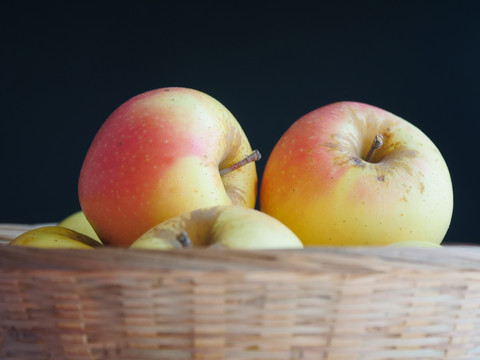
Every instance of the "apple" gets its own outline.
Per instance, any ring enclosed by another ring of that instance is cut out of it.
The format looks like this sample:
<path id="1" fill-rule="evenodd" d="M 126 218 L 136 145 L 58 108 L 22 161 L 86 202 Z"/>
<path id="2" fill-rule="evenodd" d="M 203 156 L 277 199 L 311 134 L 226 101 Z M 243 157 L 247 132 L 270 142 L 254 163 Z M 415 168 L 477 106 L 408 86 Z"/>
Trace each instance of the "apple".
<path id="1" fill-rule="evenodd" d="M 355 102 L 338 102 L 316 109 L 297 120 L 281 137 L 268 158 L 262 178 L 260 193 L 260 209 L 278 219 L 292 229 L 306 246 L 325 245 L 345 246 L 382 245 L 412 239 L 440 244 L 449 228 L 453 209 L 453 193 L 451 179 L 446 163 L 437 147 L 424 133 L 412 124 L 391 113 L 371 105 Z"/>
<path id="2" fill-rule="evenodd" d="M 88 236 L 93 239 L 100 242 L 100 240 L 90 224 L 86 218 L 83 211 L 78 211 L 68 216 L 59 222 L 58 225 L 75 231 Z"/>
<path id="3" fill-rule="evenodd" d="M 9 243 L 9 246 L 21 246 L 48 249 L 93 249 L 103 247 L 102 243 L 76 231 L 60 226 L 43 226 L 26 231 L 15 238 Z"/>
<path id="4" fill-rule="evenodd" d="M 166 250 L 175 248 L 192 247 L 241 249 L 245 250 L 262 249 L 303 248 L 302 243 L 292 231 L 278 220 L 257 210 L 233 205 L 224 205 L 199 209 L 171 218 L 157 225 L 138 238 L 130 247 L 137 249 L 159 249 Z"/>
<path id="5" fill-rule="evenodd" d="M 123 103 L 109 116 L 96 135 L 87 153 L 82 166 L 79 181 L 79 199 L 82 210 L 101 240 L 107 245 L 128 246 L 143 233 L 164 220 L 195 209 L 217 205 L 236 205 L 251 208 L 255 206 L 257 191 L 257 175 L 254 160 L 258 160 L 259 152 L 253 152 L 243 129 L 231 113 L 218 101 L 203 92 L 186 88 L 162 88 L 140 94 Z"/>

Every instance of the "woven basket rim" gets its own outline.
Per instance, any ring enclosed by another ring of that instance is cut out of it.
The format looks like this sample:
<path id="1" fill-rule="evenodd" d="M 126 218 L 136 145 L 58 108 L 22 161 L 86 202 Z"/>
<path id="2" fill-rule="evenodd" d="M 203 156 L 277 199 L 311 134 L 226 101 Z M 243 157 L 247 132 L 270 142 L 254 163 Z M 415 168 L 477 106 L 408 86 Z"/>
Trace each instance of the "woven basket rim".
<path id="1" fill-rule="evenodd" d="M 336 247 L 330 246 L 310 247 L 303 249 L 256 250 L 207 249 L 196 248 L 167 250 L 146 250 L 108 247 L 91 250 L 68 250 L 2 246 L 21 233 L 34 228 L 51 224 L 14 224 L 0 223 L 0 271 L 20 270 L 25 271 L 45 270 L 66 271 L 154 271 L 223 271 L 252 273 L 257 272 L 296 272 L 305 273 L 376 274 L 384 272 L 404 271 L 427 272 L 447 272 L 480 271 L 480 247 L 469 245 L 450 245 L 439 248 L 377 247 Z"/>
<path id="2" fill-rule="evenodd" d="M 91 250 L 40 249 L 23 247 L 3 246 L 0 250 L 0 271 L 18 270 L 23 271 L 33 270 L 76 271 L 90 272 L 95 271 L 172 271 L 243 272 L 247 273 L 262 272 L 291 272 L 308 274 L 331 273 L 358 275 L 388 273 L 397 271 L 454 273 L 471 271 L 480 272 L 480 248 L 465 246 L 451 246 L 447 248 L 433 248 L 339 247 L 317 247 L 302 249 L 268 250 L 195 249 L 155 250 L 145 250 L 122 248 L 106 248 Z"/>

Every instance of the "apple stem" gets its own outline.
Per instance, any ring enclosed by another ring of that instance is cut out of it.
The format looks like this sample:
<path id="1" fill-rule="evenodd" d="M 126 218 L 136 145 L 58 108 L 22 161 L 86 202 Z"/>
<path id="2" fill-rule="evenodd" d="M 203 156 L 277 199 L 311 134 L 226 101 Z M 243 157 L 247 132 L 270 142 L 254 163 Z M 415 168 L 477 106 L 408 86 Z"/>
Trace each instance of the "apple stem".
<path id="1" fill-rule="evenodd" d="M 374 138 L 374 139 L 370 148 L 365 158 L 365 161 L 370 162 L 371 162 L 374 154 L 376 150 L 377 150 L 383 146 L 383 137 L 381 134 L 377 134 Z"/>
<path id="2" fill-rule="evenodd" d="M 176 239 L 179 241 L 183 248 L 187 248 L 192 247 L 192 243 L 190 238 L 189 238 L 187 233 L 184 231 L 181 232 L 181 233 L 177 235 Z"/>
<path id="3" fill-rule="evenodd" d="M 260 152 L 258 150 L 254 150 L 251 154 L 247 156 L 243 159 L 237 162 L 226 168 L 220 170 L 220 175 L 223 176 L 247 164 L 251 162 L 260 160 L 261 156 Z"/>

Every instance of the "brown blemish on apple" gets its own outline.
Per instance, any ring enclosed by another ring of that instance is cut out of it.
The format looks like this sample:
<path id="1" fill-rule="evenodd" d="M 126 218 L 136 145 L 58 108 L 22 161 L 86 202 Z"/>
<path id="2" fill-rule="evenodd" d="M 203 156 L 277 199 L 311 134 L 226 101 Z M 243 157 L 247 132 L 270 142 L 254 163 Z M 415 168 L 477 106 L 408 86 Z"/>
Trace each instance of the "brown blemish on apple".
<path id="1" fill-rule="evenodd" d="M 340 166 L 345 166 L 353 163 L 354 166 L 360 167 L 364 167 L 363 161 L 357 156 L 348 154 L 354 153 L 351 148 L 354 146 L 353 141 L 347 138 L 341 134 L 331 134 L 331 141 L 320 144 L 320 146 L 327 148 L 327 152 L 335 152 L 336 155 L 333 159 L 333 164 Z"/>
<path id="2" fill-rule="evenodd" d="M 358 157 L 354 156 L 351 156 L 350 158 L 351 162 L 355 165 L 353 166 L 361 167 L 365 167 L 365 165 L 363 161 L 363 160 Z"/>
<path id="3" fill-rule="evenodd" d="M 399 171 L 403 171 L 409 175 L 413 175 L 413 170 L 408 161 L 405 161 L 405 158 L 410 159 L 415 159 L 418 155 L 418 151 L 407 148 L 405 145 L 397 144 L 392 146 L 391 152 L 384 154 L 383 161 L 377 164 L 381 168 L 388 172 Z M 393 147 L 397 147 L 394 150 Z"/>
<path id="4" fill-rule="evenodd" d="M 376 178 L 378 181 L 383 182 L 385 181 L 385 179 L 384 175 L 378 175 Z"/>
<path id="5" fill-rule="evenodd" d="M 213 225 L 217 220 L 220 215 L 219 207 L 209 207 L 195 210 L 188 214 L 183 216 L 182 227 L 188 233 L 191 240 L 192 246 L 208 246 L 212 244 L 213 236 L 212 232 L 213 230 Z"/>

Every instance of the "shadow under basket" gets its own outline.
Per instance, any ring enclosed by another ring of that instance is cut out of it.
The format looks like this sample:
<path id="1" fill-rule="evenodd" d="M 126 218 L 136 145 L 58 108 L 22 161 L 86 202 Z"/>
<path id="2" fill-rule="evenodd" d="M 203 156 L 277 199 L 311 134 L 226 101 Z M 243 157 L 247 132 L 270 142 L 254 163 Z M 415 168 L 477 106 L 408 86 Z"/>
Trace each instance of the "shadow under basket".
<path id="1" fill-rule="evenodd" d="M 443 248 L 349 248 L 323 247 L 298 250 L 274 250 L 252 251 L 190 249 L 167 251 L 154 251 L 108 248 L 93 250 L 50 250 L 2 246 L 0 250 L 0 359 L 77 360 L 114 359 L 118 360 L 177 359 L 299 359 L 323 360 L 398 359 L 480 359 L 480 249 L 469 246 L 450 246 Z"/>

